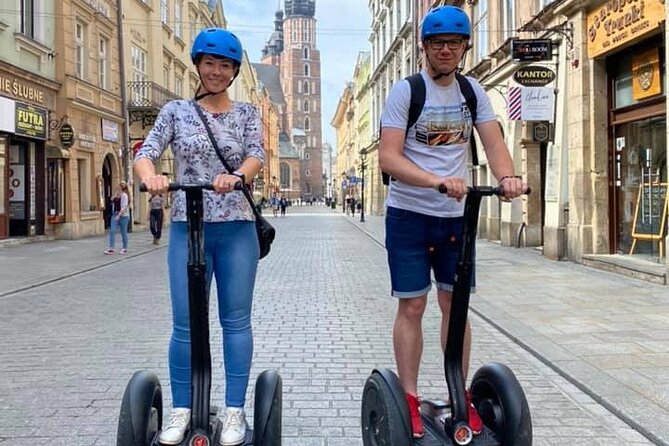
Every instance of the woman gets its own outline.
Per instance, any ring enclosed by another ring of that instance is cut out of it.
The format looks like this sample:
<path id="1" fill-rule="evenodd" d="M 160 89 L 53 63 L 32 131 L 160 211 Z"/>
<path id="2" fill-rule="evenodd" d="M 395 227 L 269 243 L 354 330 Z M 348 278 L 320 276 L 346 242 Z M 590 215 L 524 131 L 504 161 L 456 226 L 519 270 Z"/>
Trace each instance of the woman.
<path id="1" fill-rule="evenodd" d="M 265 155 L 262 145 L 261 122 L 257 109 L 253 105 L 231 101 L 227 90 L 239 72 L 243 52 L 239 39 L 227 30 L 212 28 L 203 30 L 194 41 L 190 55 L 201 80 L 195 99 L 172 101 L 163 107 L 134 163 L 134 170 L 151 194 L 167 192 L 168 177 L 156 174 L 154 164 L 170 144 L 177 162 L 176 181 L 181 182 L 211 181 L 215 191 L 204 191 L 204 230 L 208 285 L 214 275 L 217 284 L 219 316 L 223 331 L 224 360 L 226 381 L 225 410 L 220 444 L 225 446 L 243 443 L 246 430 L 244 407 L 253 350 L 251 319 L 252 298 L 258 264 L 259 248 L 252 209 L 242 192 L 233 190 L 236 183 L 254 178 L 263 166 Z M 190 335 L 188 310 L 187 255 L 188 250 L 185 193 L 177 192 L 172 203 L 168 265 L 173 317 L 173 331 L 169 347 L 169 362 L 173 407 L 171 422 L 161 433 L 160 442 L 169 445 L 180 444 L 189 425 L 191 401 L 190 386 Z M 232 172 L 226 171 L 209 139 L 195 107 L 202 110 L 229 165 L 236 169 Z"/>
<path id="2" fill-rule="evenodd" d="M 128 203 L 129 205 L 128 190 L 126 182 L 121 182 L 117 188 L 114 195 L 111 200 L 112 202 L 112 214 L 110 222 L 109 245 L 103 254 L 112 255 L 115 251 L 115 241 L 117 228 L 119 228 L 121 233 L 123 247 L 120 252 L 121 255 L 127 254 L 128 242 L 128 237 L 127 232 L 129 220 Z"/>

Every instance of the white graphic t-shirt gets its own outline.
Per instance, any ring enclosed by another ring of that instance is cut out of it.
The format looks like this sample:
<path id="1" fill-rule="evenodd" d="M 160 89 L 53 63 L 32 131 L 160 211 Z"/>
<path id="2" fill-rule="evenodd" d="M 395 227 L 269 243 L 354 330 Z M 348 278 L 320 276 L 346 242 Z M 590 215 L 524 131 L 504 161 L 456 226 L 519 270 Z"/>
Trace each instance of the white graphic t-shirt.
<path id="1" fill-rule="evenodd" d="M 469 139 L 472 135 L 472 117 L 456 80 L 446 87 L 436 84 L 424 70 L 422 75 L 426 85 L 426 98 L 424 107 L 415 125 L 407 132 L 404 149 L 404 155 L 420 168 L 440 176 L 457 176 L 468 179 L 466 164 L 470 152 Z M 434 189 L 417 187 L 395 180 L 390 183 L 386 205 L 434 216 L 445 217 L 458 217 L 464 214 L 464 200 L 459 203 Z M 403 80 L 394 84 L 388 96 L 385 108 L 381 117 L 381 126 L 406 130 L 411 94 L 409 81 Z M 486 92 L 474 78 L 468 78 L 478 99 L 477 110 L 477 124 L 495 120 L 495 115 Z"/>

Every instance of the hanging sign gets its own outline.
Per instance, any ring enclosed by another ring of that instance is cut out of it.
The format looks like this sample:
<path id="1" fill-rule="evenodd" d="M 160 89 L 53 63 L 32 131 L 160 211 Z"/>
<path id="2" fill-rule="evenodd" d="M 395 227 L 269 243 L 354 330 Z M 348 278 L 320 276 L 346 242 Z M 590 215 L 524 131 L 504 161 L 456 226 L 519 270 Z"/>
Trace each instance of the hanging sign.
<path id="1" fill-rule="evenodd" d="M 553 122 L 554 100 L 555 95 L 553 88 L 543 87 L 509 87 L 508 109 L 509 119 L 512 120 L 535 121 L 546 121 Z"/>
<path id="2" fill-rule="evenodd" d="M 522 86 L 544 86 L 554 80 L 556 76 L 554 71 L 546 67 L 535 65 L 529 65 L 525 66 L 522 66 L 517 69 L 513 75 L 513 79 Z"/>
<path id="3" fill-rule="evenodd" d="M 665 20 L 665 9 L 664 0 L 610 0 L 587 15 L 588 54 L 590 58 L 602 55 L 624 44 L 657 28 L 658 24 Z"/>
<path id="4" fill-rule="evenodd" d="M 74 131 L 72 125 L 65 123 L 67 124 L 63 124 L 59 130 L 59 136 L 62 147 L 67 149 L 71 147 L 74 143 Z"/>
<path id="5" fill-rule="evenodd" d="M 549 39 L 511 39 L 511 58 L 518 61 L 544 61 L 552 59 L 552 41 Z"/>
<path id="6" fill-rule="evenodd" d="M 47 135 L 46 129 L 47 115 L 47 111 L 41 108 L 18 102 L 15 103 L 15 133 L 18 135 L 22 135 L 34 138 L 45 140 Z"/>

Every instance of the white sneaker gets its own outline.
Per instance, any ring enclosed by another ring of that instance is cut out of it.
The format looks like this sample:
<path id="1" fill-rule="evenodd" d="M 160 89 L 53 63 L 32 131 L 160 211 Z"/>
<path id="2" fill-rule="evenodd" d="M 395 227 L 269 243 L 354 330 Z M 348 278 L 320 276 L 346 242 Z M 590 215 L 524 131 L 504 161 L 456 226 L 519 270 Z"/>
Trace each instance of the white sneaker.
<path id="1" fill-rule="evenodd" d="M 190 427 L 190 423 L 191 409 L 183 408 L 174 408 L 172 411 L 171 418 L 168 426 L 163 429 L 159 438 L 159 443 L 167 445 L 176 445 L 183 441 L 186 430 Z"/>
<path id="2" fill-rule="evenodd" d="M 223 420 L 223 427 L 220 439 L 220 445 L 225 446 L 232 446 L 241 444 L 244 441 L 246 433 L 246 423 L 243 408 L 227 408 Z"/>

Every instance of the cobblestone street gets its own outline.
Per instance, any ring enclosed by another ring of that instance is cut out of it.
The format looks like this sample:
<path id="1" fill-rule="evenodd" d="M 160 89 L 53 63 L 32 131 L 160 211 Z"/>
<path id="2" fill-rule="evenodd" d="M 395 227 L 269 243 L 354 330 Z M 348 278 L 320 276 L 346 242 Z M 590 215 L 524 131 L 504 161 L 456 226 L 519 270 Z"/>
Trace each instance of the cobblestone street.
<path id="1" fill-rule="evenodd" d="M 116 424 L 124 388 L 133 371 L 146 368 L 160 375 L 166 407 L 170 407 L 166 355 L 171 322 L 166 274 L 166 249 L 152 246 L 146 233 L 134 232 L 131 239 L 131 256 L 106 258 L 102 254 L 103 240 L 43 242 L 0 249 L 0 444 L 10 446 L 46 445 L 107 446 L 116 444 Z M 349 218 L 322 206 L 290 208 L 288 217 L 272 219 L 278 234 L 270 255 L 260 263 L 254 306 L 255 353 L 251 381 L 264 369 L 277 368 L 283 379 L 283 445 L 362 446 L 360 430 L 360 400 L 365 379 L 375 366 L 394 368 L 391 334 L 396 302 L 389 295 L 389 283 L 384 248 Z M 486 361 L 501 361 L 510 366 L 524 386 L 532 412 L 535 445 L 645 445 L 654 444 L 525 349 L 520 344 L 478 315 L 473 313 L 474 344 L 470 375 Z M 439 316 L 435 298 L 431 295 L 424 325 L 425 347 L 419 387 L 423 396 L 445 397 L 446 388 L 438 339 Z M 218 321 L 213 319 L 214 404 L 223 405 L 223 382 Z M 509 251 L 483 248 L 479 253 L 481 275 L 492 274 Z M 246 412 L 252 416 L 253 386 L 249 388 Z M 479 284 L 482 291 L 495 279 L 489 277 Z M 54 280 L 69 274 L 67 280 Z M 504 282 L 495 285 L 503 290 Z"/>

